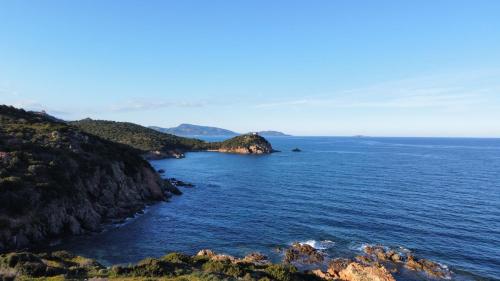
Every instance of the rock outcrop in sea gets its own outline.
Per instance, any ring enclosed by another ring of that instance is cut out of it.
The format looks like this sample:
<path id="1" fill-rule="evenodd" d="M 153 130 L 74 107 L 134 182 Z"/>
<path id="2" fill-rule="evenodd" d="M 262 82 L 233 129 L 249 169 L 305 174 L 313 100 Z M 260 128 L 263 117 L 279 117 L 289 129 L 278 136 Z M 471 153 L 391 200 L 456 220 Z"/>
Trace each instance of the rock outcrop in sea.
<path id="1" fill-rule="evenodd" d="M 227 153 L 248 154 L 268 154 L 276 151 L 272 147 L 272 146 L 265 138 L 261 136 L 256 133 L 251 133 L 231 138 L 222 142 L 209 143 L 209 150 Z"/>

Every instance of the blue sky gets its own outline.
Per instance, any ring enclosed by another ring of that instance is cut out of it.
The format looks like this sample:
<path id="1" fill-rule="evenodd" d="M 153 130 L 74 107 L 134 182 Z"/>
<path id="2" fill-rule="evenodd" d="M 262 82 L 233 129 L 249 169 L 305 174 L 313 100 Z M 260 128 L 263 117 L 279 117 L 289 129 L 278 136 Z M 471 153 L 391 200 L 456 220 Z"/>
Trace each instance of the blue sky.
<path id="1" fill-rule="evenodd" d="M 184 123 L 219 126 L 241 132 L 270 129 L 301 135 L 443 136 L 500 137 L 500 1 L 304 1 L 185 1 L 41 1 L 3 0 L 0 4 L 0 102 L 34 110 L 43 109 L 59 117 L 70 120 L 87 117 L 169 127 Z"/>

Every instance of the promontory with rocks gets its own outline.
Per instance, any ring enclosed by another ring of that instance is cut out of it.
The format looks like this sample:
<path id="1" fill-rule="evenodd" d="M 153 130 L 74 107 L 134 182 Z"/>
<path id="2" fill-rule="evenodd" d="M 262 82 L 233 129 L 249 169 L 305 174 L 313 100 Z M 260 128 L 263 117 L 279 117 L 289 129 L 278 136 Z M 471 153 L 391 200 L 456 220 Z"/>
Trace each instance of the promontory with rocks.
<path id="1" fill-rule="evenodd" d="M 168 180 L 163 180 L 145 159 L 155 159 L 167 157 L 183 157 L 185 152 L 213 150 L 224 152 L 252 154 L 265 154 L 273 151 L 271 145 L 263 138 L 257 135 L 239 136 L 223 142 L 211 143 L 195 139 L 184 138 L 162 133 L 134 124 L 121 122 L 85 120 L 74 122 L 63 122 L 44 113 L 30 112 L 8 106 L 0 106 L 0 251 L 25 248 L 67 235 L 75 235 L 100 230 L 102 224 L 134 215 L 147 205 L 166 200 L 173 195 L 182 193 Z"/>

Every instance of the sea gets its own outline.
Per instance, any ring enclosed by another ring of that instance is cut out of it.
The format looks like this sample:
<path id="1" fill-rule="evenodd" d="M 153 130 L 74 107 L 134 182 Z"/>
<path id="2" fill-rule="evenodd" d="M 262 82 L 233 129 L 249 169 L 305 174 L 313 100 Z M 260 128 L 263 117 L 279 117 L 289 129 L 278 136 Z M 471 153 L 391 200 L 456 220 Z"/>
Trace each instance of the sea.
<path id="1" fill-rule="evenodd" d="M 158 257 L 173 251 L 191 254 L 206 248 L 222 253 L 240 256 L 256 251 L 266 254 L 276 261 L 281 259 L 279 250 L 297 242 L 306 243 L 333 257 L 353 257 L 360 254 L 365 245 L 380 245 L 414 252 L 416 256 L 436 261 L 450 269 L 453 280 L 500 280 L 500 139 L 448 138 L 311 137 L 269 137 L 268 139 L 279 152 L 268 155 L 242 155 L 211 152 L 187 152 L 185 159 L 164 159 L 150 162 L 155 169 L 165 169 L 165 177 L 172 177 L 195 184 L 193 188 L 182 188 L 183 195 L 148 207 L 144 213 L 108 227 L 103 232 L 65 239 L 53 247 L 67 250 L 96 259 L 105 264 L 136 262 L 145 257 Z M 427 280 L 425 275 L 402 275 L 397 280 Z M 302 152 L 292 152 L 293 148 L 299 148 Z"/>

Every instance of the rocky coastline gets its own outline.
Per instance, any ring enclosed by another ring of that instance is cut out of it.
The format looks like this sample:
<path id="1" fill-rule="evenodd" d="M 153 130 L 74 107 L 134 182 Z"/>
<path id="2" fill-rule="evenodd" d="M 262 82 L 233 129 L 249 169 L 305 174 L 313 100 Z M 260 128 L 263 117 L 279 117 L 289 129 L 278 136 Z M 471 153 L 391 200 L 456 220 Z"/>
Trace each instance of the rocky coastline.
<path id="1" fill-rule="evenodd" d="M 149 163 L 141 157 L 137 150 L 122 144 L 112 142 L 84 132 L 77 128 L 43 114 L 38 114 L 6 106 L 0 106 L 0 252 L 30 247 L 69 235 L 78 235 L 89 232 L 99 231 L 104 224 L 130 217 L 144 209 L 147 205 L 166 200 L 172 196 L 182 193 L 175 185 L 162 179 Z"/>
<path id="2" fill-rule="evenodd" d="M 248 154 L 265 154 L 273 151 L 270 143 L 262 137 L 255 134 L 242 135 L 222 142 L 208 143 L 199 140 L 179 137 L 165 134 L 131 123 L 104 121 L 96 121 L 89 119 L 68 123 L 45 114 L 31 112 L 0 104 L 0 252 L 4 251 L 29 247 L 68 235 L 76 235 L 100 230 L 103 224 L 112 221 L 122 220 L 144 209 L 146 205 L 165 200 L 174 195 L 183 194 L 178 186 L 191 187 L 192 185 L 174 179 L 163 180 L 145 159 L 182 158 L 185 151 L 199 151 L 217 149 L 221 152 L 230 152 Z"/>
<path id="3" fill-rule="evenodd" d="M 343 258 L 328 258 L 320 251 L 307 244 L 294 243 L 282 253 L 283 260 L 279 263 L 272 263 L 268 257 L 258 252 L 250 253 L 242 258 L 224 254 L 220 254 L 208 249 L 201 250 L 195 255 L 191 256 L 180 253 L 171 253 L 159 258 L 146 258 L 134 264 L 124 265 L 115 265 L 107 267 L 92 259 L 74 255 L 68 252 L 62 251 L 46 253 L 14 252 L 0 255 L 0 277 L 4 280 L 43 280 L 50 278 L 58 280 L 198 280 L 299 281 L 305 280 L 330 281 L 338 280 L 347 281 L 396 281 L 394 275 L 400 270 L 406 269 L 436 279 L 450 279 L 452 273 L 442 266 L 429 260 L 415 258 L 413 254 L 408 252 L 403 256 L 397 252 L 381 246 L 366 246 L 363 254 L 353 259 Z"/>

